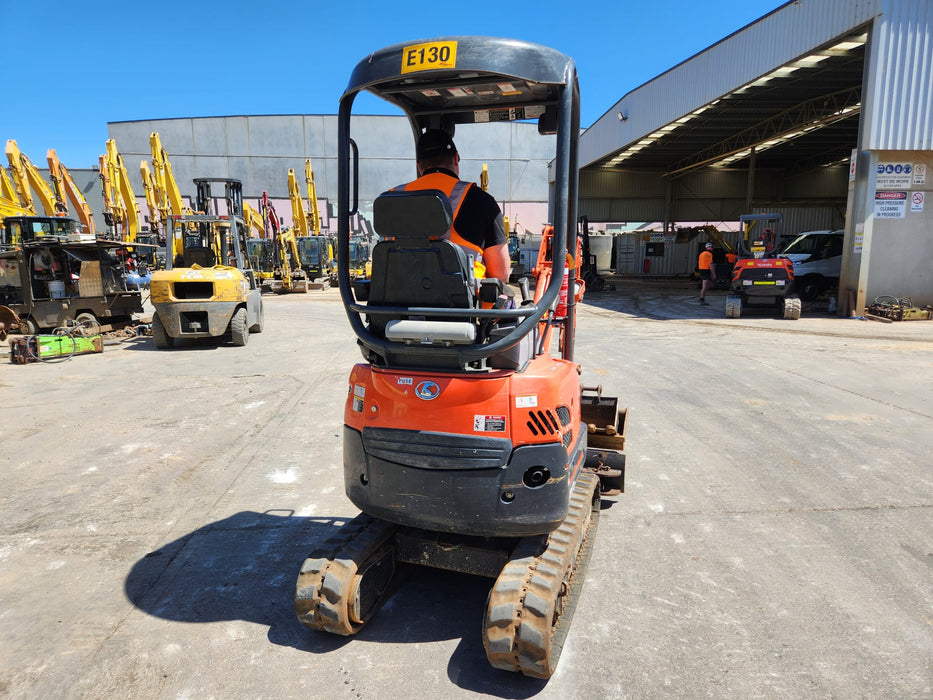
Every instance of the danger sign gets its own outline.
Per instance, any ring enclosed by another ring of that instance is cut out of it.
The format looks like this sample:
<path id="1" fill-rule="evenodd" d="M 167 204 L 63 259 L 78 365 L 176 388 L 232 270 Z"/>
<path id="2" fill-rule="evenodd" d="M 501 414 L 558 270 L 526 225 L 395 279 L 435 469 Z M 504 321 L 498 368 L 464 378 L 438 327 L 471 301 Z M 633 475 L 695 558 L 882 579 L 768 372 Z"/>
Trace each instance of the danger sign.
<path id="1" fill-rule="evenodd" d="M 904 218 L 906 210 L 907 196 L 907 191 L 875 191 L 874 218 Z"/>

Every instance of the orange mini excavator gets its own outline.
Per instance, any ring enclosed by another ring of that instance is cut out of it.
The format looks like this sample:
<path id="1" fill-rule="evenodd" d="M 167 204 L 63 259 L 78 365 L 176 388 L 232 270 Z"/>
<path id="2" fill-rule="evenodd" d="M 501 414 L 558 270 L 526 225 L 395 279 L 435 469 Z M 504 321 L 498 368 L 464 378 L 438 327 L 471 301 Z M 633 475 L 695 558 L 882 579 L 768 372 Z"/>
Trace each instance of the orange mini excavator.
<path id="1" fill-rule="evenodd" d="M 601 496 L 618 494 L 624 485 L 624 411 L 598 388 L 584 389 L 573 353 L 576 303 L 583 296 L 576 219 L 579 94 L 574 62 L 555 50 L 523 42 L 482 37 L 448 37 L 392 46 L 372 53 L 357 65 L 340 103 L 338 122 L 338 256 L 340 293 L 364 359 L 350 373 L 343 432 L 344 480 L 347 496 L 363 512 L 314 548 L 300 569 L 293 604 L 301 622 L 312 628 L 348 636 L 361 629 L 392 589 L 391 583 L 401 563 L 415 563 L 494 578 L 483 623 L 483 643 L 492 666 L 546 679 L 555 671 L 593 547 Z M 352 281 L 349 269 L 350 217 L 357 211 L 360 158 L 350 132 L 353 99 L 363 89 L 390 101 L 408 116 L 415 141 L 427 127 L 483 133 L 479 124 L 507 120 L 535 120 L 556 145 L 553 234 L 543 239 L 533 297 L 525 284 L 520 295 L 497 280 L 476 279 L 469 253 L 449 240 L 452 212 L 443 191 L 387 191 L 373 203 L 373 224 L 381 239 L 372 250 L 371 279 Z"/>

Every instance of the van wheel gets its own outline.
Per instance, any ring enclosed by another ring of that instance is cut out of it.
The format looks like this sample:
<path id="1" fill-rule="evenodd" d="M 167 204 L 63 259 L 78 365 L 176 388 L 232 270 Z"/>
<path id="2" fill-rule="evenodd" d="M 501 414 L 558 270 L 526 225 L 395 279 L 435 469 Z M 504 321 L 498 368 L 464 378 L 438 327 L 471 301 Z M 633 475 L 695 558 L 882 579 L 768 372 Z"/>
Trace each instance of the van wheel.
<path id="1" fill-rule="evenodd" d="M 820 297 L 824 290 L 824 280 L 819 275 L 808 275 L 795 282 L 795 290 L 801 298 L 808 301 L 812 301 Z"/>
<path id="2" fill-rule="evenodd" d="M 151 327 L 152 335 L 155 347 L 159 349 L 164 349 L 171 348 L 174 342 L 173 338 L 167 334 L 158 314 L 154 314 L 152 320 Z"/>
<path id="3" fill-rule="evenodd" d="M 230 322 L 229 332 L 232 343 L 236 346 L 244 346 L 248 343 L 249 331 L 247 324 L 247 312 L 245 308 L 240 308 L 234 314 Z"/>

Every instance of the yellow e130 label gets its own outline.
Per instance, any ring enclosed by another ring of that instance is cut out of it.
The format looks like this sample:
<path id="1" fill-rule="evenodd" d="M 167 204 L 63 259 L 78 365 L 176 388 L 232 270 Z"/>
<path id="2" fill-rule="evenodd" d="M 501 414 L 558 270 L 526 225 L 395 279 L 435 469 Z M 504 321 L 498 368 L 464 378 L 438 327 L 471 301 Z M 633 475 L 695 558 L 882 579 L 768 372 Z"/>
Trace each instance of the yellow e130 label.
<path id="1" fill-rule="evenodd" d="M 454 68 L 456 64 L 457 41 L 446 41 L 444 42 L 433 42 L 409 46 L 403 48 L 401 74 L 425 70 L 444 69 Z"/>

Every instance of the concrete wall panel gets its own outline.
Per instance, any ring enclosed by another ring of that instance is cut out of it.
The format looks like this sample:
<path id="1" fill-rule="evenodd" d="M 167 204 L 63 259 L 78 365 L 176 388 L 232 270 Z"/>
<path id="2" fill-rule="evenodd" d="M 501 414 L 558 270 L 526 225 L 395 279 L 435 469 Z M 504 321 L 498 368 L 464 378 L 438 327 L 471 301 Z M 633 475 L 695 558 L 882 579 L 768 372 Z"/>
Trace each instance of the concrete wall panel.
<path id="1" fill-rule="evenodd" d="M 329 152 L 333 149 L 336 142 L 336 120 L 335 116 L 313 115 L 305 115 L 302 119 L 302 126 L 304 134 L 304 155 L 313 159 L 337 155 Z"/>
<path id="2" fill-rule="evenodd" d="M 289 115 L 287 116 L 254 116 L 249 118 L 249 154 L 255 156 L 288 156 L 301 155 L 305 153 L 305 141 L 301 115 Z M 230 146 L 234 149 L 239 144 Z"/>
<path id="3" fill-rule="evenodd" d="M 170 119 L 168 120 L 153 120 L 148 123 L 148 130 L 143 133 L 134 134 L 133 143 L 138 142 L 142 153 L 148 154 L 151 158 L 149 138 L 151 132 L 155 131 L 159 133 L 162 145 L 172 158 L 173 165 L 175 155 L 193 155 L 196 151 L 194 140 L 193 119 Z M 129 144 L 127 148 L 133 148 Z"/>
<path id="4" fill-rule="evenodd" d="M 229 152 L 232 147 L 237 148 L 242 142 L 234 138 L 228 140 L 228 118 L 204 118 L 190 121 L 191 130 L 193 134 L 194 152 L 206 155 L 223 155 Z M 160 134 L 163 144 L 168 152 L 172 154 L 171 148 L 166 144 L 164 136 Z"/>

